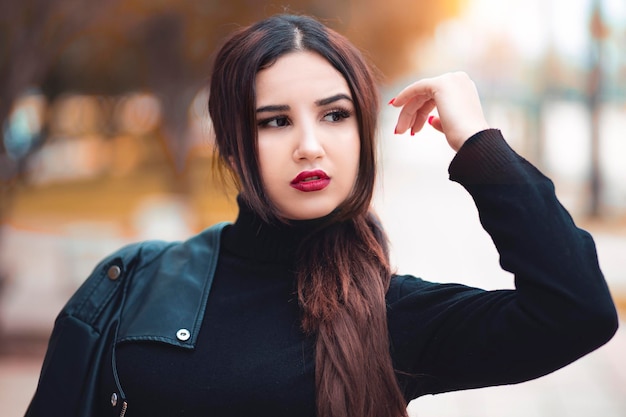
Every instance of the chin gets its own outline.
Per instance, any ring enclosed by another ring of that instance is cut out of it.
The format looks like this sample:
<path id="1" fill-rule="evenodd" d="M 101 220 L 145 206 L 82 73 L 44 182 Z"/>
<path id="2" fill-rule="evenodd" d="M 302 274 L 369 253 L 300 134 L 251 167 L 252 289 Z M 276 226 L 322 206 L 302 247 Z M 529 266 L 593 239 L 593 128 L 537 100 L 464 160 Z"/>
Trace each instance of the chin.
<path id="1" fill-rule="evenodd" d="M 280 212 L 282 216 L 290 220 L 310 220 L 324 217 L 330 214 L 337 206 L 316 207 L 312 207 L 309 205 L 302 207 L 290 207 L 286 210 L 280 208 Z"/>

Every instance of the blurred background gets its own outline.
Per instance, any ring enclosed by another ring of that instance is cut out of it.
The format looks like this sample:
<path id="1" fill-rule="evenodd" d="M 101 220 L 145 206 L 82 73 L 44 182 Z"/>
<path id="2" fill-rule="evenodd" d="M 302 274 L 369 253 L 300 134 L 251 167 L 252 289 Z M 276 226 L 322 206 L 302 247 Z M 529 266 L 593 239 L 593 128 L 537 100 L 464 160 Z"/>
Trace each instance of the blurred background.
<path id="1" fill-rule="evenodd" d="M 623 318 L 626 296 L 626 5 L 623 0 L 304 0 L 276 1 L 238 0 L 0 0 L 0 407 L 6 417 L 22 416 L 35 387 L 45 348 L 57 312 L 102 257 L 126 243 L 146 239 L 183 239 L 218 221 L 235 219 L 234 191 L 214 177 L 211 126 L 207 110 L 207 85 L 212 55 L 226 34 L 258 19 L 284 11 L 312 14 L 347 36 L 362 49 L 378 69 L 385 102 L 407 84 L 422 77 L 457 70 L 467 71 L 477 83 L 489 122 L 502 130 L 512 146 L 554 180 L 559 197 L 578 223 L 595 236 L 600 261 Z M 381 179 L 374 204 L 389 233 L 397 269 L 440 282 L 456 281 L 491 289 L 512 286 L 511 276 L 499 270 L 497 253 L 478 222 L 474 206 L 461 187 L 447 180 L 447 166 L 454 154 L 430 127 L 414 137 L 393 136 L 395 110 L 385 108 L 381 117 Z M 568 368 L 531 383 L 418 399 L 411 404 L 412 416 L 626 416 L 626 337 L 622 330 L 609 344 Z"/>

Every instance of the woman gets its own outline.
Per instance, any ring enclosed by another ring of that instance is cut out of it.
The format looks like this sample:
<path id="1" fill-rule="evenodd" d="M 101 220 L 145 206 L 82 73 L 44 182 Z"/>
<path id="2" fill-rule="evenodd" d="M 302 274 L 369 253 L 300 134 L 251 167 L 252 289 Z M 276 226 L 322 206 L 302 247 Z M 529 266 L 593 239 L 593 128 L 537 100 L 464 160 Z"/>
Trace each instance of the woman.
<path id="1" fill-rule="evenodd" d="M 419 81 L 402 90 L 390 104 L 400 109 L 395 133 L 419 131 L 427 121 L 442 133 L 457 154 L 449 167 L 451 179 L 462 184 L 475 199 L 483 225 L 497 246 L 503 268 L 515 274 L 516 290 L 486 291 L 457 284 L 438 284 L 391 273 L 383 228 L 369 210 L 375 178 L 375 135 L 379 100 L 373 75 L 357 50 L 346 39 L 309 17 L 277 15 L 234 33 L 216 55 L 209 104 L 219 158 L 239 186 L 239 214 L 234 224 L 217 225 L 183 243 L 147 242 L 122 249 L 103 261 L 58 316 L 45 360 L 40 383 L 27 415 L 50 415 L 51 408 L 65 415 L 180 416 L 406 416 L 407 403 L 420 395 L 524 381 L 547 374 L 575 360 L 610 340 L 617 327 L 617 315 L 598 264 L 592 237 L 576 227 L 555 196 L 552 183 L 508 146 L 499 131 L 488 128 L 472 81 L 462 72 Z"/>

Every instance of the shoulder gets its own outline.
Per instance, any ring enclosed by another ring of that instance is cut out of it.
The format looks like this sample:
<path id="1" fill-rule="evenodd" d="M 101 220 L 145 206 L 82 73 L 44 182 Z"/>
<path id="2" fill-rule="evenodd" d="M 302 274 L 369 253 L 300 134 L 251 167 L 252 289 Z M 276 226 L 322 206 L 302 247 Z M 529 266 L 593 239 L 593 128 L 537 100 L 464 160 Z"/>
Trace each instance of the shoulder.
<path id="1" fill-rule="evenodd" d="M 392 302 L 398 300 L 408 293 L 428 288 L 432 284 L 412 275 L 393 275 L 391 279 L 389 288 L 387 292 L 387 298 L 388 302 Z"/>
<path id="2" fill-rule="evenodd" d="M 131 277 L 142 280 L 150 275 L 144 271 L 153 268 L 159 269 L 171 261 L 175 261 L 180 264 L 186 264 L 186 260 L 200 256 L 198 252 L 207 253 L 216 253 L 219 249 L 219 236 L 225 224 L 220 223 L 185 241 L 171 241 L 151 240 L 129 244 L 119 249 L 102 259 L 70 299 L 62 310 L 61 315 L 72 315 L 86 322 L 92 322 L 101 312 L 105 305 L 115 299 L 115 294 L 127 287 L 127 283 Z"/>
<path id="3" fill-rule="evenodd" d="M 130 244 L 123 247 L 105 258 L 99 263 L 94 272 L 100 270 L 108 268 L 112 264 L 116 264 L 122 267 L 122 271 L 128 270 L 131 266 L 136 272 L 155 263 L 160 263 L 173 257 L 191 258 L 198 256 L 198 253 L 207 253 L 219 250 L 220 237 L 222 229 L 229 223 L 219 223 L 183 241 L 174 241 L 152 240 L 144 241 Z"/>
<path id="4" fill-rule="evenodd" d="M 157 259 L 161 254 L 175 243 L 162 241 L 145 241 L 126 245 L 105 257 L 97 264 L 93 270 L 68 301 L 61 312 L 60 316 L 71 315 L 82 321 L 90 323 L 94 321 L 102 311 L 105 305 L 114 300 L 115 296 L 125 285 L 132 271 Z"/>
<path id="5" fill-rule="evenodd" d="M 391 280 L 389 288 L 386 296 L 386 300 L 389 307 L 400 306 L 406 303 L 413 304 L 417 303 L 423 306 L 439 304 L 453 303 L 461 298 L 485 292 L 484 290 L 457 283 L 440 283 L 428 281 L 411 275 L 394 275 Z"/>

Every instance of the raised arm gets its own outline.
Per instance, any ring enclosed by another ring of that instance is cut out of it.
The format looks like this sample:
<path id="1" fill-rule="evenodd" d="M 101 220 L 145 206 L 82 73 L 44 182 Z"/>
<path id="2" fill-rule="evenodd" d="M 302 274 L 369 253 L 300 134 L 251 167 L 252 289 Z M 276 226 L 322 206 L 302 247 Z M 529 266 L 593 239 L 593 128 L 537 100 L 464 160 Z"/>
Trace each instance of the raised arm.
<path id="1" fill-rule="evenodd" d="M 465 74 L 456 73 L 415 83 L 408 87 L 393 101 L 393 105 L 402 107 L 396 131 L 420 130 L 433 109 L 437 108 L 439 116 L 430 123 L 443 132 L 451 147 L 459 151 L 450 165 L 450 178 L 465 187 L 475 201 L 483 227 L 491 236 L 499 252 L 501 267 L 515 275 L 516 290 L 486 291 L 457 284 L 434 284 L 411 277 L 396 277 L 388 295 L 390 332 L 392 336 L 392 348 L 398 369 L 413 375 L 401 377 L 407 396 L 412 398 L 423 394 L 519 382 L 546 374 L 577 359 L 608 341 L 617 329 L 617 314 L 598 263 L 594 242 L 590 235 L 576 226 L 571 217 L 556 198 L 552 182 L 507 145 L 499 131 L 487 128 L 474 85 Z"/>

